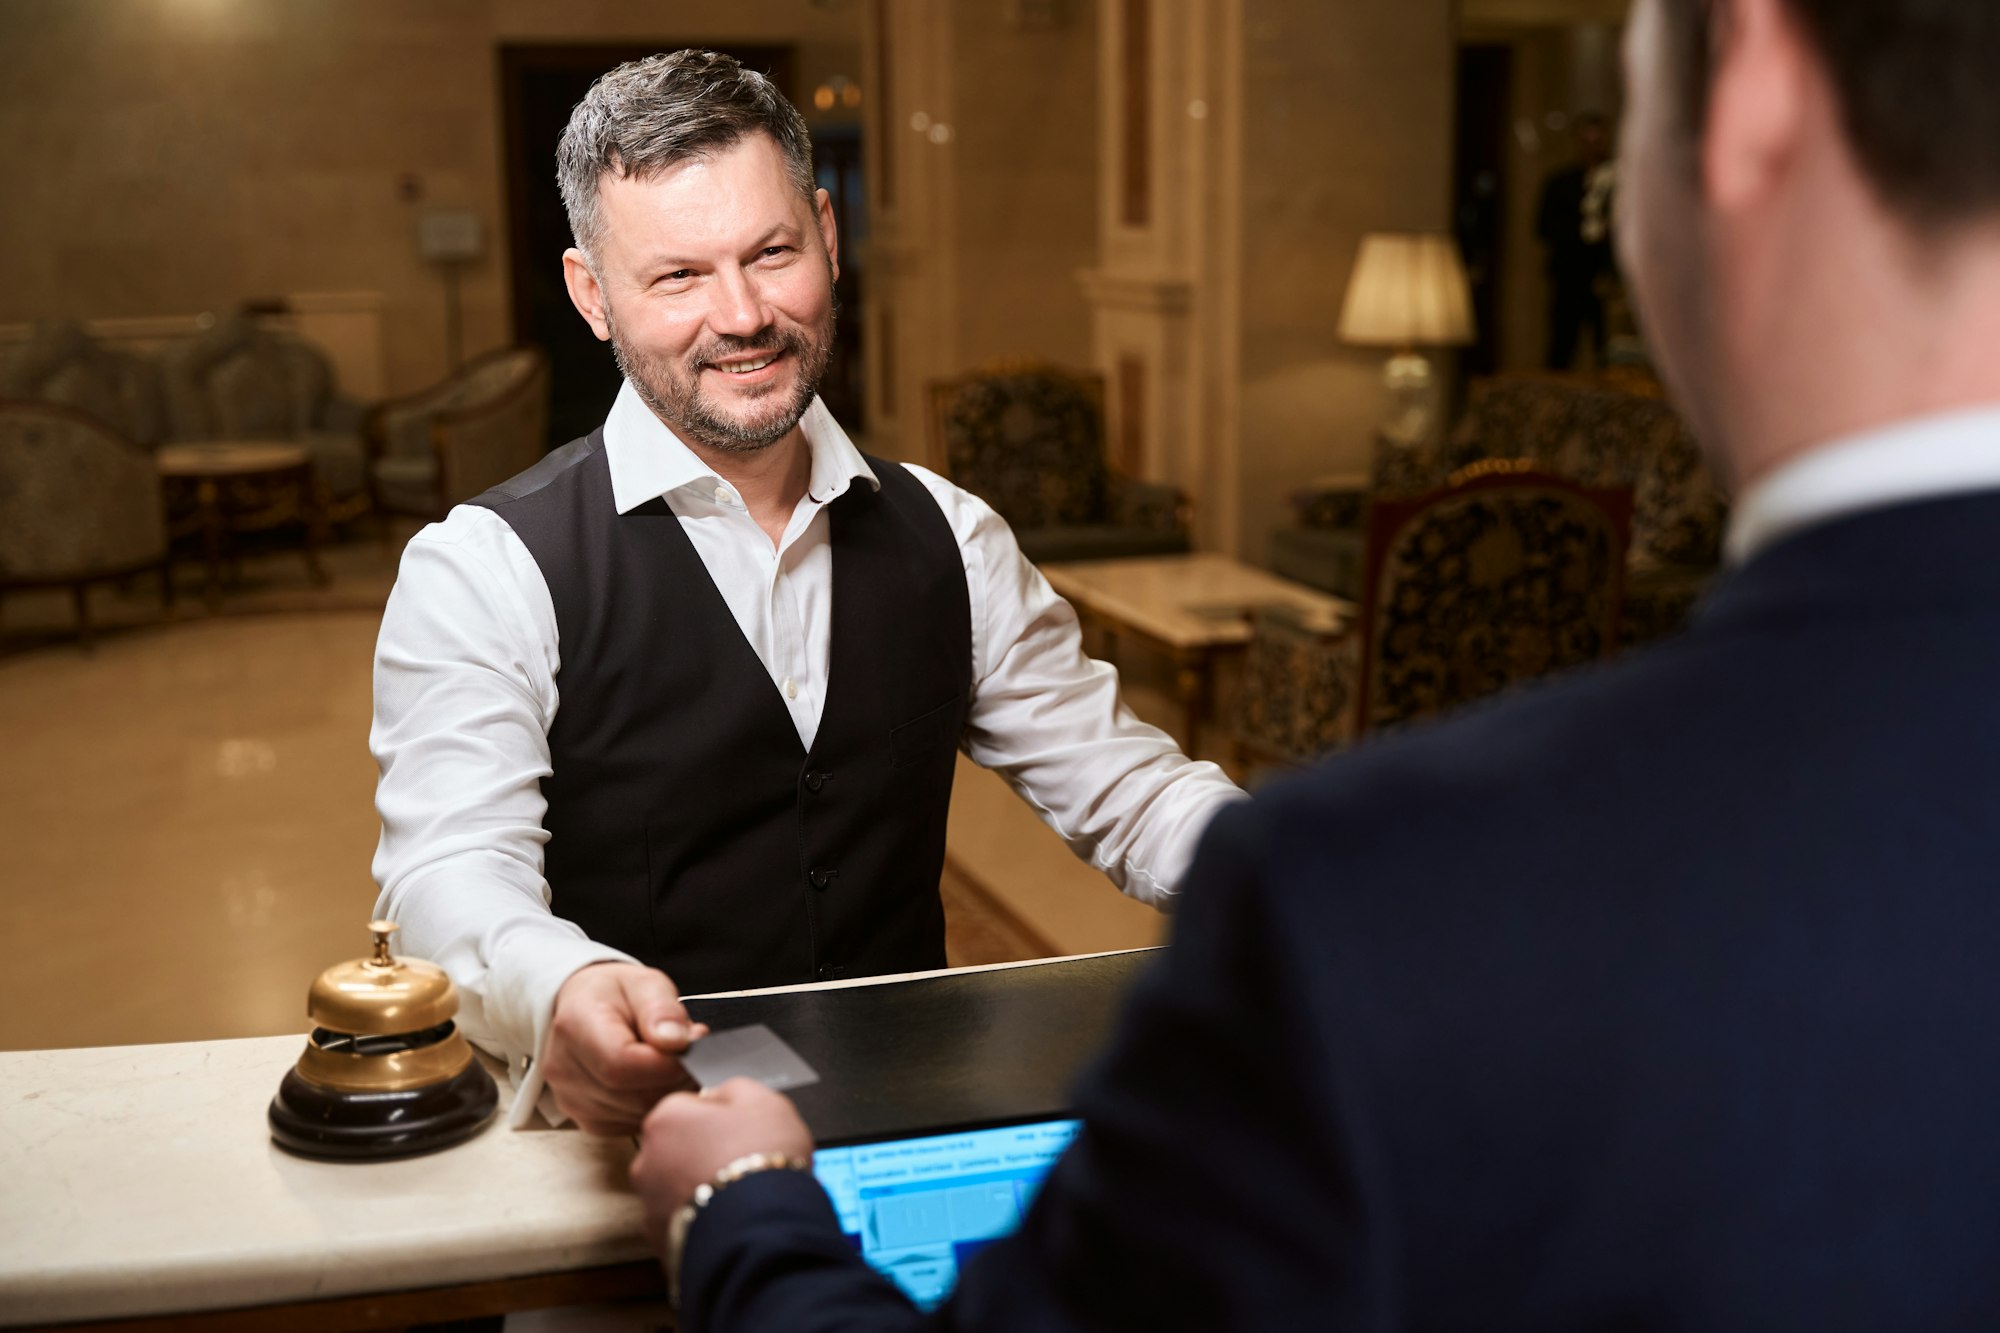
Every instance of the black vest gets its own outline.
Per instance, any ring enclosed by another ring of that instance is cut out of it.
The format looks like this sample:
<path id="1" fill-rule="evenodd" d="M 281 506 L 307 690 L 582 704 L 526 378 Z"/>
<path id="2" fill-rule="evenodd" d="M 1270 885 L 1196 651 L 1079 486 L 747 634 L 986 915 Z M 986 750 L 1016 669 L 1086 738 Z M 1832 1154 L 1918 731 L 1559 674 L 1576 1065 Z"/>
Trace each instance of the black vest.
<path id="1" fill-rule="evenodd" d="M 594 938 L 666 971 L 685 994 L 943 967 L 943 918 L 938 893 L 956 751 L 970 699 L 971 625 L 962 555 L 936 500 L 901 466 L 871 458 L 881 491 L 860 480 L 830 506 L 832 577 L 830 670 L 816 743 L 804 750 L 785 704 L 664 498 L 618 515 L 600 431 L 473 500 L 510 524 L 540 567 L 552 599 L 559 633 L 558 711 L 549 732 L 545 869 L 555 911 Z"/>

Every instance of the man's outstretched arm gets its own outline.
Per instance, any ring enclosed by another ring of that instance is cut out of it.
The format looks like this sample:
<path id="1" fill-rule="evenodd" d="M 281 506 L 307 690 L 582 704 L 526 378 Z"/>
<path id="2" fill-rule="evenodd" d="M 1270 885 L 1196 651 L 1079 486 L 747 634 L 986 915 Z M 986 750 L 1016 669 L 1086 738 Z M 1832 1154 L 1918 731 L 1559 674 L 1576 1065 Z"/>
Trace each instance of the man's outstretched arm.
<path id="1" fill-rule="evenodd" d="M 1201 848 L 1170 954 L 1139 985 L 1107 1054 L 1083 1079 L 1076 1102 L 1084 1127 L 1046 1182 L 1019 1233 L 988 1248 L 968 1265 L 953 1299 L 926 1321 L 855 1256 L 817 1184 L 795 1172 L 762 1172 L 720 1190 L 688 1233 L 681 1279 L 684 1327 L 690 1330 L 960 1328 L 985 1330 L 1202 1329 L 1369 1326 L 1382 1315 L 1360 1199 L 1363 1152 L 1337 1110 L 1335 1055 L 1310 993 L 1312 941 L 1289 929 L 1261 847 L 1265 834 L 1253 808 L 1224 811 Z M 674 1098 L 650 1121 L 635 1180 L 651 1211 L 671 1213 L 672 1194 L 728 1163 L 687 1157 L 703 1139 L 688 1132 L 683 1115 L 743 1130 L 712 1152 L 798 1151 L 804 1130 L 782 1097 L 757 1089 L 744 1116 L 710 1099 Z"/>

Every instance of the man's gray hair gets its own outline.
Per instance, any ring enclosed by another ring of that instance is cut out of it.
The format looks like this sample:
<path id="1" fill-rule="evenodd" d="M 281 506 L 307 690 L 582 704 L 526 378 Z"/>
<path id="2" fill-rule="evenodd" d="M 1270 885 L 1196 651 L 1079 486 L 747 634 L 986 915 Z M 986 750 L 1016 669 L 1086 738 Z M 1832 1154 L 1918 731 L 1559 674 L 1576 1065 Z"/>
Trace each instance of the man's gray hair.
<path id="1" fill-rule="evenodd" d="M 653 56 L 619 66 L 600 77 L 573 111 L 557 148 L 557 177 L 575 244 L 594 263 L 594 247 L 601 238 L 602 221 L 598 204 L 598 184 L 604 173 L 642 180 L 679 163 L 728 149 L 749 134 L 766 133 L 779 145 L 795 185 L 810 200 L 815 190 L 810 138 L 804 119 L 768 78 L 719 53 L 692 49 Z"/>

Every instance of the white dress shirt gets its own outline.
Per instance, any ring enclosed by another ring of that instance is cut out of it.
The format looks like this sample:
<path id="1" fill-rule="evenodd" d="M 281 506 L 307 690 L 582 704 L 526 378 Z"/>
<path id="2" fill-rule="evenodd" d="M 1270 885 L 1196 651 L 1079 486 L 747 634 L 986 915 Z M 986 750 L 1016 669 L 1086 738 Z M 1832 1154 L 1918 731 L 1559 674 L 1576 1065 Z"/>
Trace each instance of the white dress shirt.
<path id="1" fill-rule="evenodd" d="M 375 912 L 401 923 L 403 950 L 439 962 L 461 990 L 460 1025 L 470 1038 L 507 1059 L 518 1090 L 511 1120 L 523 1124 L 542 1089 L 528 1058 L 545 1040 L 557 990 L 580 966 L 630 958 L 552 914 L 543 865 L 545 803 L 538 784 L 552 769 L 547 733 L 558 709 L 559 644 L 553 604 L 538 566 L 506 521 L 486 508 L 459 506 L 408 543 L 377 641 L 371 747 L 382 772 L 376 799 L 383 830 L 372 870 L 382 890 Z M 1115 670 L 1084 655 L 1076 615 L 1020 552 L 1009 528 L 984 502 L 918 466 L 908 469 L 933 495 L 960 544 L 970 600 L 973 685 L 962 748 L 978 763 L 999 773 L 1073 849 L 1131 896 L 1166 909 L 1211 814 L 1241 793 L 1214 764 L 1189 761 L 1165 733 L 1138 720 L 1120 700 Z M 802 743 L 810 748 L 820 722 L 829 663 L 832 553 L 826 507 L 853 484 L 879 485 L 869 465 L 817 399 L 800 422 L 812 455 L 808 487 L 776 548 L 733 490 L 655 417 L 626 383 L 604 425 L 604 445 L 619 513 L 664 495 L 789 709 Z"/>
<path id="2" fill-rule="evenodd" d="M 1864 510 L 2000 487 L 2000 405 L 1987 405 L 1908 420 L 1823 445 L 1776 469 L 1746 491 L 1732 509 L 1724 550 L 1728 563 L 1740 565 L 1770 545 L 1802 529 Z"/>

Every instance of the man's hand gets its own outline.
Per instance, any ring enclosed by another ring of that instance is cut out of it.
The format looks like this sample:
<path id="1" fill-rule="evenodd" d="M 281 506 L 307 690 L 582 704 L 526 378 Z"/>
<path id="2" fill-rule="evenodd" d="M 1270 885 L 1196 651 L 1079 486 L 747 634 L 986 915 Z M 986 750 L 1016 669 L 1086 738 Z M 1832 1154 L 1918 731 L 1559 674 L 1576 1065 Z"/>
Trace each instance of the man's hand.
<path id="1" fill-rule="evenodd" d="M 814 1149 L 812 1135 L 788 1097 L 741 1076 L 696 1094 L 676 1093 L 660 1101 L 645 1118 L 641 1150 L 631 1166 L 632 1182 L 644 1205 L 646 1233 L 656 1252 L 664 1253 L 668 1225 L 676 1212 L 691 1199 L 694 1190 L 739 1158 L 762 1151 L 806 1161 Z"/>
<path id="2" fill-rule="evenodd" d="M 649 1110 L 667 1093 L 693 1085 L 676 1057 L 708 1031 L 706 1025 L 692 1024 L 672 982 L 659 970 L 628 963 L 597 963 L 578 970 L 560 988 L 541 1067 L 558 1109 L 590 1134 L 610 1135 L 635 1133 Z"/>

